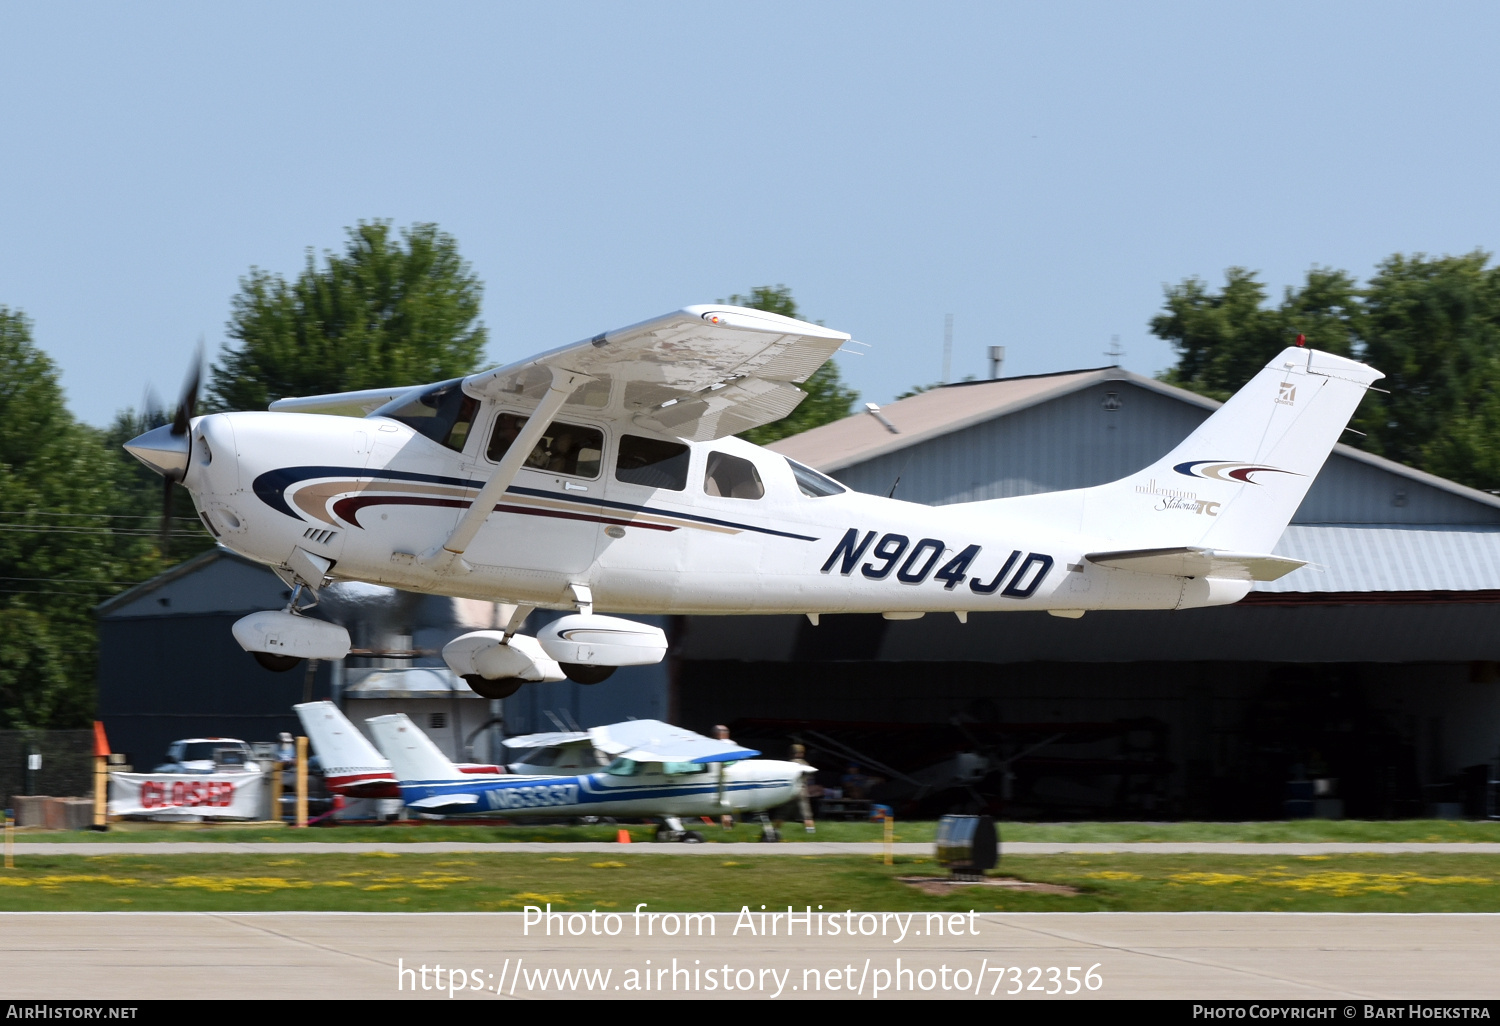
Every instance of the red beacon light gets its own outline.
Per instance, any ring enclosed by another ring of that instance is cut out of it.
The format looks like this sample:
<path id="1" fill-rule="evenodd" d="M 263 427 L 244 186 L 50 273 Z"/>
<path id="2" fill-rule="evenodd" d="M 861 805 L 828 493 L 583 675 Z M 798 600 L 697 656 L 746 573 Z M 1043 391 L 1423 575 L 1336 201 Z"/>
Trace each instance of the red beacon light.
<path id="1" fill-rule="evenodd" d="M 1296 336 L 1295 345 L 1298 347 L 1305 347 L 1306 342 L 1305 335 L 1300 333 Z"/>

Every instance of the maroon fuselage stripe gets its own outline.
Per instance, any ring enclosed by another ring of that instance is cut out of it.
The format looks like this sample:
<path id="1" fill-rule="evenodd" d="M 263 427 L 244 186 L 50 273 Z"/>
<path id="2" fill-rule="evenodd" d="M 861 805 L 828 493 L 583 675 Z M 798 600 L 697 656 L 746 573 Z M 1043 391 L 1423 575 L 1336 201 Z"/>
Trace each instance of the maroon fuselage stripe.
<path id="1" fill-rule="evenodd" d="M 380 505 L 416 505 L 467 509 L 472 504 L 470 500 L 452 498 L 397 496 L 350 496 L 337 500 L 332 511 L 341 519 L 362 528 L 358 518 L 359 512 L 368 507 Z M 663 531 L 675 531 L 677 526 L 652 524 L 599 515 L 576 513 L 500 504 L 494 507 L 494 511 L 522 515 L 558 518 Z"/>

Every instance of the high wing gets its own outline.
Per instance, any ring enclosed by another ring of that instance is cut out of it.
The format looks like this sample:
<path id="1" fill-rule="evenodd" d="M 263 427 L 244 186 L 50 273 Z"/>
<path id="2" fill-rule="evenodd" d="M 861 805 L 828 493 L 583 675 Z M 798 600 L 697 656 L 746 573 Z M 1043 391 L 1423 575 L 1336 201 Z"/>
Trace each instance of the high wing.
<path id="1" fill-rule="evenodd" d="M 1306 561 L 1266 554 L 1225 552 L 1201 547 L 1177 547 L 1094 553 L 1086 554 L 1086 560 L 1103 566 L 1143 573 L 1195 578 L 1204 577 L 1250 581 L 1273 581 L 1305 565 Z"/>
<path id="2" fill-rule="evenodd" d="M 720 741 L 656 720 L 628 721 L 592 728 L 589 732 L 597 749 L 614 756 L 625 756 L 638 762 L 682 762 L 703 763 L 733 761 L 759 756 L 759 751 L 745 748 L 730 741 Z"/>
<path id="3" fill-rule="evenodd" d="M 591 393 L 609 403 L 612 392 L 624 415 L 643 428 L 695 441 L 719 438 L 780 419 L 792 411 L 806 395 L 795 385 L 805 381 L 851 337 L 847 334 L 767 312 L 719 304 L 695 306 L 565 346 L 515 364 L 471 375 L 464 382 L 466 392 L 477 397 L 518 396 L 540 401 L 560 370 L 594 379 L 581 387 L 579 399 L 587 404 Z"/>

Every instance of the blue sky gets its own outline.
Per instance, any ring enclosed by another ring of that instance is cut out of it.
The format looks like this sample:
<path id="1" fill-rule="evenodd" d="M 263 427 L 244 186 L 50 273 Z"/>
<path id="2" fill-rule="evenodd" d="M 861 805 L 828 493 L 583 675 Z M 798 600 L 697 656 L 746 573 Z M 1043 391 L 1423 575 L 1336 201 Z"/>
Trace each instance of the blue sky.
<path id="1" fill-rule="evenodd" d="M 216 351 L 238 279 L 253 265 L 293 275 L 308 249 L 340 248 L 345 226 L 369 218 L 435 222 L 455 236 L 487 288 L 484 314 L 496 363 L 759 284 L 789 284 L 805 313 L 873 345 L 868 356 L 839 358 L 846 379 L 875 402 L 941 375 L 943 314 L 954 314 L 954 376 L 985 373 L 985 347 L 1007 345 L 1006 374 L 1100 365 L 1115 334 L 1131 369 L 1152 374 L 1173 362 L 1170 349 L 1146 330 L 1166 284 L 1196 274 L 1217 282 L 1230 264 L 1258 268 L 1277 293 L 1316 263 L 1367 274 L 1391 252 L 1458 253 L 1497 245 L 1500 4 L 1462 3 L 596 4 L 410 3 L 1 3 L 0 20 L 0 303 L 27 312 L 40 345 L 59 363 L 73 412 L 95 425 L 139 401 L 146 383 L 173 395 L 198 336 Z"/>

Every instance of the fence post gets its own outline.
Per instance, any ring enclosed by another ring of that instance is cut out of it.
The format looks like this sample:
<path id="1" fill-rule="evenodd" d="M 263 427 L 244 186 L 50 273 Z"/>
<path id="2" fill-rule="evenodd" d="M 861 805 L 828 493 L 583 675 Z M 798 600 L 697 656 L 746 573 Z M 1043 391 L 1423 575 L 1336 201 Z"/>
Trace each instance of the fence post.
<path id="1" fill-rule="evenodd" d="M 308 737 L 298 736 L 296 740 L 296 801 L 295 824 L 296 828 L 305 828 L 307 824 L 308 779 L 307 774 L 307 755 Z"/>

